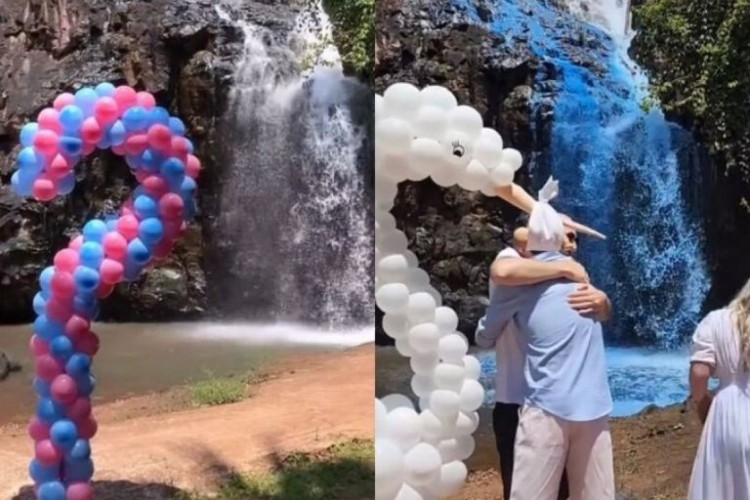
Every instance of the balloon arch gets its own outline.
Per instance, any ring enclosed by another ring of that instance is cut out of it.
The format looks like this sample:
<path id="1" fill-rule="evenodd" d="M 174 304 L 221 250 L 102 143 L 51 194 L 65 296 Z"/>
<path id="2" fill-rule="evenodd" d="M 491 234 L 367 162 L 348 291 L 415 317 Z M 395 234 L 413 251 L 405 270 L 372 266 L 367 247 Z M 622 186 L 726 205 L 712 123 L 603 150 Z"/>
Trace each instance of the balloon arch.
<path id="1" fill-rule="evenodd" d="M 54 256 L 54 265 L 44 269 L 39 278 L 40 290 L 34 298 L 33 307 L 36 314 L 30 346 L 36 361 L 34 387 L 38 397 L 37 410 L 27 429 L 34 442 L 35 455 L 28 469 L 38 498 L 44 500 L 86 500 L 94 497 L 91 482 L 94 471 L 90 443 L 98 428 L 91 411 L 91 395 L 96 384 L 91 372 L 93 358 L 99 347 L 99 338 L 91 329 L 91 322 L 97 317 L 99 300 L 109 296 L 120 281 L 135 281 L 145 267 L 166 257 L 195 214 L 194 192 L 201 166 L 181 120 L 157 105 L 154 95 L 128 87 L 102 83 L 97 86 L 59 95 L 52 106 L 42 110 L 34 123 L 25 124 L 20 133 L 21 150 L 17 158 L 18 168 L 12 175 L 12 187 L 17 195 L 47 202 L 72 191 L 75 184 L 74 166 L 97 149 L 110 149 L 116 154 L 124 157 L 139 184 L 119 213 L 86 222 L 80 234 Z"/>

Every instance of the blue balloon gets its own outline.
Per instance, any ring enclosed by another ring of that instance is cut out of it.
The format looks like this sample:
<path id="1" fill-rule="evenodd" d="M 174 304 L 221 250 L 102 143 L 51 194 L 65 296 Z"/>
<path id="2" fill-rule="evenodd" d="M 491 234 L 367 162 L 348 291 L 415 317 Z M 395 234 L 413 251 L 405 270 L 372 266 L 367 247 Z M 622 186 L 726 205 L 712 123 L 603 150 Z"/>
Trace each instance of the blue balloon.
<path id="1" fill-rule="evenodd" d="M 180 188 L 183 194 L 183 197 L 187 196 L 190 197 L 193 195 L 196 190 L 196 184 L 194 180 L 190 176 L 186 176 L 183 180 L 182 184 Z"/>
<path id="2" fill-rule="evenodd" d="M 50 430 L 50 438 L 53 443 L 66 451 L 72 449 L 78 438 L 78 431 L 75 424 L 71 420 L 62 419 L 53 423 Z"/>
<path id="3" fill-rule="evenodd" d="M 141 156 L 141 167 L 150 172 L 158 172 L 161 164 L 163 160 L 163 156 L 156 152 L 150 149 L 146 149 Z"/>
<path id="4" fill-rule="evenodd" d="M 127 252 L 128 259 L 132 259 L 133 263 L 141 267 L 148 263 L 151 257 L 151 252 L 140 238 L 136 238 L 128 243 Z"/>
<path id="5" fill-rule="evenodd" d="M 140 161 L 141 159 L 140 155 L 125 155 L 125 160 L 127 164 L 130 168 L 133 171 L 138 169 L 142 166 Z"/>
<path id="6" fill-rule="evenodd" d="M 110 232 L 116 231 L 117 227 L 118 220 L 116 219 L 106 220 L 107 230 Z"/>
<path id="7" fill-rule="evenodd" d="M 79 252 L 79 256 L 80 264 L 93 269 L 97 269 L 99 268 L 104 257 L 104 249 L 100 243 L 96 241 L 87 241 L 83 243 Z M 106 231 L 106 224 L 104 224 L 104 228 Z"/>
<path id="8" fill-rule="evenodd" d="M 64 131 L 71 133 L 75 133 L 79 132 L 84 120 L 84 112 L 81 107 L 74 105 L 66 105 L 60 112 L 59 119 Z"/>
<path id="9" fill-rule="evenodd" d="M 137 198 L 142 195 L 147 195 L 145 191 L 145 189 L 142 185 L 138 185 L 133 191 L 133 199 Z"/>
<path id="10" fill-rule="evenodd" d="M 11 179 L 11 185 L 13 190 L 15 194 L 21 197 L 30 197 L 33 193 L 33 180 L 30 182 L 21 175 L 21 171 L 17 171 L 12 174 Z"/>
<path id="11" fill-rule="evenodd" d="M 169 117 L 169 127 L 172 133 L 173 134 L 179 136 L 184 136 L 186 131 L 185 125 L 180 118 L 174 117 Z"/>
<path id="12" fill-rule="evenodd" d="M 60 469 L 59 465 L 45 466 L 35 459 L 30 462 L 29 469 L 29 474 L 36 484 L 40 484 L 45 483 L 59 479 L 60 473 Z"/>
<path id="13" fill-rule="evenodd" d="M 56 337 L 50 342 L 49 346 L 51 354 L 57 359 L 64 362 L 68 360 L 73 355 L 74 347 L 69 337 L 65 335 L 61 335 Z"/>
<path id="14" fill-rule="evenodd" d="M 20 135 L 20 140 L 21 144 L 25 147 L 32 147 L 33 143 L 39 128 L 38 124 L 35 122 L 31 122 L 24 125 L 21 130 Z"/>
<path id="15" fill-rule="evenodd" d="M 157 202 L 152 198 L 144 194 L 143 194 L 136 197 L 134 203 L 134 208 L 137 215 L 140 220 L 152 217 L 157 217 L 159 213 L 159 207 Z"/>
<path id="16" fill-rule="evenodd" d="M 98 143 L 97 143 L 96 147 L 101 150 L 105 150 L 109 149 L 112 145 L 110 142 L 109 136 L 109 132 L 107 129 Z"/>
<path id="17" fill-rule="evenodd" d="M 122 118 L 122 122 L 128 132 L 140 132 L 145 131 L 148 126 L 149 117 L 148 112 L 146 109 L 140 106 L 133 106 L 125 112 Z"/>
<path id="18" fill-rule="evenodd" d="M 45 291 L 51 291 L 51 280 L 54 275 L 55 271 L 53 266 L 49 266 L 44 269 L 40 275 L 39 280 L 40 287 Z"/>
<path id="19" fill-rule="evenodd" d="M 39 500 L 66 500 L 66 488 L 61 482 L 57 481 L 49 481 L 51 482 L 46 482 L 39 487 L 38 492 L 38 496 Z"/>
<path id="20" fill-rule="evenodd" d="M 99 96 L 93 88 L 85 87 L 75 92 L 75 103 L 82 111 L 85 117 L 91 117 L 94 113 L 94 108 Z"/>
<path id="21" fill-rule="evenodd" d="M 52 398 L 42 397 L 37 404 L 37 415 L 39 419 L 48 424 L 51 424 L 65 417 L 65 412 L 64 407 L 51 399 Z"/>
<path id="22" fill-rule="evenodd" d="M 66 364 L 66 372 L 71 376 L 75 378 L 78 377 L 82 377 L 90 373 L 91 365 L 91 359 L 88 355 L 80 353 L 75 353 L 70 358 Z"/>
<path id="23" fill-rule="evenodd" d="M 35 377 L 32 384 L 35 391 L 41 398 L 51 398 L 51 388 L 50 383 Z"/>
<path id="24" fill-rule="evenodd" d="M 61 136 L 59 144 L 61 149 L 68 157 L 75 158 L 82 154 L 83 147 L 83 143 L 81 139 L 75 137 L 67 136 Z"/>
<path id="25" fill-rule="evenodd" d="M 69 454 L 70 459 L 85 459 L 90 457 L 91 451 L 90 444 L 88 440 L 78 439 Z"/>
<path id="26" fill-rule="evenodd" d="M 127 133 L 126 129 L 121 120 L 117 120 L 110 128 L 108 134 L 108 140 L 112 146 L 118 146 L 124 143 L 127 137 Z"/>
<path id="27" fill-rule="evenodd" d="M 177 158 L 172 157 L 164 161 L 161 165 L 161 170 L 162 175 L 168 179 L 173 179 L 184 175 L 185 171 L 185 166 L 183 162 Z"/>
<path id="28" fill-rule="evenodd" d="M 95 388 L 96 382 L 94 378 L 91 374 L 78 377 L 74 377 L 77 385 L 79 394 L 83 396 L 87 397 L 91 395 Z"/>
<path id="29" fill-rule="evenodd" d="M 39 315 L 34 322 L 34 332 L 42 338 L 42 339 L 50 341 L 56 337 L 64 334 L 64 329 L 63 325 L 53 320 L 51 320 L 45 315 Z"/>
<path id="30" fill-rule="evenodd" d="M 107 233 L 106 223 L 99 219 L 92 219 L 85 224 L 83 228 L 83 232 L 84 240 L 88 242 L 89 241 L 100 243 L 102 242 L 104 237 Z"/>
<path id="31" fill-rule="evenodd" d="M 149 114 L 148 118 L 149 126 L 156 124 L 161 124 L 169 127 L 170 121 L 170 117 L 169 113 L 165 108 L 157 106 L 148 111 L 148 115 Z"/>
<path id="32" fill-rule="evenodd" d="M 99 84 L 94 88 L 98 96 L 103 97 L 107 96 L 110 97 L 114 94 L 115 90 L 115 86 L 108 82 L 104 82 Z"/>
<path id="33" fill-rule="evenodd" d="M 90 480 L 94 473 L 94 468 L 93 461 L 89 458 L 73 459 L 75 458 L 66 458 L 64 461 L 63 467 L 65 471 L 66 480 L 70 482 L 86 482 Z"/>
<path id="34" fill-rule="evenodd" d="M 194 146 L 191 140 L 187 139 L 188 148 L 188 152 L 189 154 L 193 154 L 194 152 Z"/>
<path id="35" fill-rule="evenodd" d="M 46 301 L 40 291 L 34 296 L 33 303 L 33 308 L 35 313 L 39 316 L 45 314 L 46 310 Z"/>
<path id="36" fill-rule="evenodd" d="M 30 171 L 38 174 L 44 169 L 44 163 L 36 152 L 33 147 L 26 147 L 21 150 L 17 159 L 18 168 L 21 169 Z"/>
<path id="37" fill-rule="evenodd" d="M 99 272 L 91 268 L 83 266 L 78 266 L 74 272 L 74 277 L 76 285 L 78 291 L 85 293 L 92 293 L 97 291 L 100 283 L 100 277 Z"/>
<path id="38" fill-rule="evenodd" d="M 136 282 L 144 266 L 137 263 L 132 258 L 128 257 L 125 262 L 124 271 L 123 277 L 124 281 L 131 282 Z"/>
<path id="39" fill-rule="evenodd" d="M 161 241 L 164 235 L 164 227 L 161 221 L 157 218 L 149 218 L 141 221 L 139 227 L 139 237 L 147 246 L 151 246 L 155 245 Z"/>
<path id="40" fill-rule="evenodd" d="M 75 175 L 72 173 L 65 176 L 58 181 L 58 189 L 59 193 L 63 195 L 67 195 L 71 193 L 75 186 L 76 180 Z"/>

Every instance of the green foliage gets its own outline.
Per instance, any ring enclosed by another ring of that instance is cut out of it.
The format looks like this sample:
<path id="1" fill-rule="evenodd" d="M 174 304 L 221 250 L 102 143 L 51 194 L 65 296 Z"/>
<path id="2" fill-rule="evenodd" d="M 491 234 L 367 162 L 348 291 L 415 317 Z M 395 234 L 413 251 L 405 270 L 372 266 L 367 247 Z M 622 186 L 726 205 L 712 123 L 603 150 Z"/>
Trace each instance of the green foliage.
<path id="1" fill-rule="evenodd" d="M 192 399 L 196 404 L 213 406 L 238 402 L 248 396 L 247 389 L 251 386 L 259 383 L 266 379 L 262 372 L 252 371 L 243 377 L 226 377 L 218 378 L 208 373 L 208 379 L 198 382 L 192 386 Z"/>
<path id="2" fill-rule="evenodd" d="M 637 47 L 638 57 L 650 71 L 653 91 L 668 113 L 692 122 L 708 147 L 723 160 L 728 168 L 739 168 L 745 179 L 750 179 L 750 0 L 648 0 L 634 12 L 638 32 Z"/>
<path id="3" fill-rule="evenodd" d="M 374 61 L 374 0 L 322 0 L 322 5 L 332 24 L 334 40 L 341 55 L 343 64 L 346 70 L 355 73 L 366 81 L 371 80 Z"/>

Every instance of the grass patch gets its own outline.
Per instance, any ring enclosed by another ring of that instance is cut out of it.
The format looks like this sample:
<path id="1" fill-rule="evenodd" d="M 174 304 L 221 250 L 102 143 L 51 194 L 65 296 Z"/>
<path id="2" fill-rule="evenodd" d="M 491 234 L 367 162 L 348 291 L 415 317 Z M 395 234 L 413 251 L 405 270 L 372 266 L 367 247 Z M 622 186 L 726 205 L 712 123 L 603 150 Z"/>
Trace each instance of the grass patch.
<path id="1" fill-rule="evenodd" d="M 234 403 L 240 401 L 249 396 L 249 387 L 265 380 L 266 376 L 260 372 L 253 371 L 242 377 L 215 377 L 210 374 L 208 379 L 195 383 L 192 388 L 192 398 L 195 404 L 213 406 Z"/>
<path id="2" fill-rule="evenodd" d="M 333 445 L 319 453 L 296 453 L 278 458 L 276 467 L 270 473 L 246 475 L 234 473 L 229 476 L 220 489 L 216 498 L 224 500 L 364 500 L 374 499 L 374 443 L 370 440 L 355 440 Z M 201 496 L 190 500 L 204 500 Z"/>

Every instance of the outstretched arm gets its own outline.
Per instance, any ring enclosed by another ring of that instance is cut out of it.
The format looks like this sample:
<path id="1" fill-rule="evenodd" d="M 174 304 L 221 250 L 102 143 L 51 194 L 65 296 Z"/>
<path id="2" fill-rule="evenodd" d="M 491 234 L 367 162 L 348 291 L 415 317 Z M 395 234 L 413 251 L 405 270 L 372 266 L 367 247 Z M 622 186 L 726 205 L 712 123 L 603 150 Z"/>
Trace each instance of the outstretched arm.
<path id="1" fill-rule="evenodd" d="M 575 282 L 588 283 L 588 275 L 583 266 L 572 260 L 564 260 L 549 262 L 542 262 L 532 259 L 508 258 L 494 260 L 490 270 L 490 278 L 494 284 L 505 286 L 520 286 L 531 285 L 552 280 L 565 278 Z"/>

